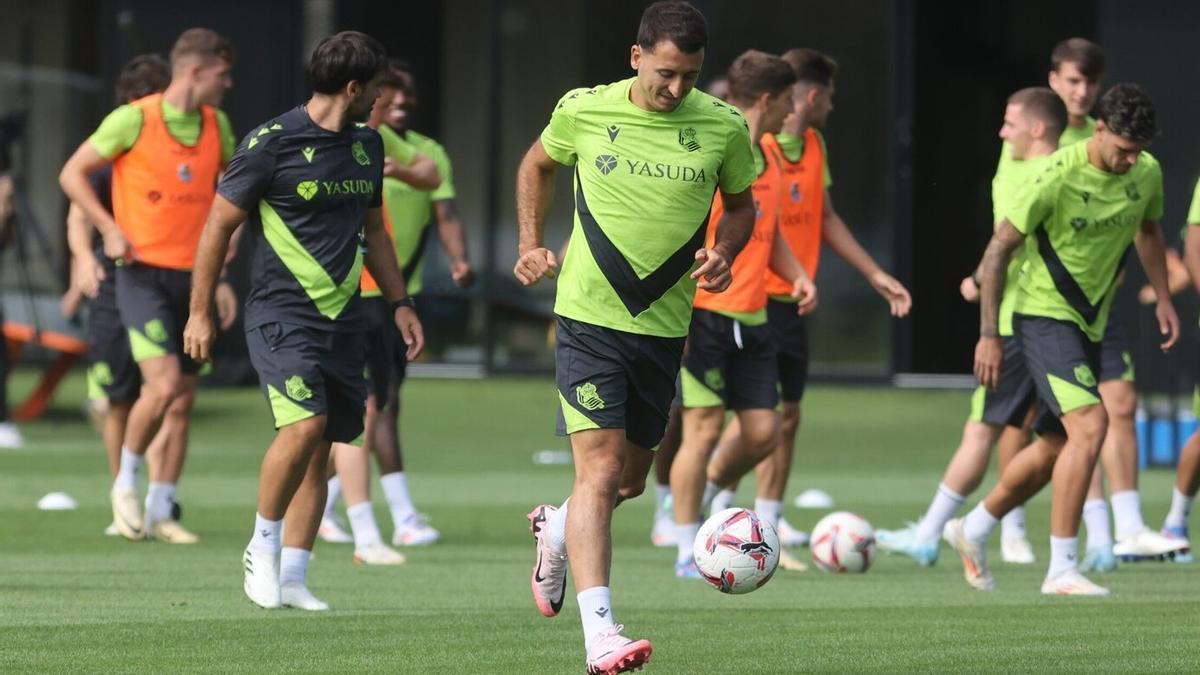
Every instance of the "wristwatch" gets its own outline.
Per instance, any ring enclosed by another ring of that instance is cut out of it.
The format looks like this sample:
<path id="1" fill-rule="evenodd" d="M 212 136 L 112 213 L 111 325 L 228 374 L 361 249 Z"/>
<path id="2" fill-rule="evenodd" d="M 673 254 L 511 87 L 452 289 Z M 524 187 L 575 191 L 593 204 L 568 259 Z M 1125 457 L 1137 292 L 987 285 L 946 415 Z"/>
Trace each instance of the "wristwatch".
<path id="1" fill-rule="evenodd" d="M 406 296 L 406 297 L 393 301 L 392 305 L 393 313 L 397 308 L 406 307 L 415 310 L 415 304 L 414 299 L 410 296 Z"/>

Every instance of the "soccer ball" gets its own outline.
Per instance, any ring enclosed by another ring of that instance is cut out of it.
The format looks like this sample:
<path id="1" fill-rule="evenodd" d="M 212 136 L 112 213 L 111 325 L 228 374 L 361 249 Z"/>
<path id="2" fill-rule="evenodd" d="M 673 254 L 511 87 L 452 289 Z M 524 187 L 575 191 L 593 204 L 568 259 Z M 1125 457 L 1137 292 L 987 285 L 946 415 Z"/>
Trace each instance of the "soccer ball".
<path id="1" fill-rule="evenodd" d="M 834 512 L 824 517 L 814 528 L 811 539 L 812 558 L 816 565 L 826 572 L 838 573 L 849 572 L 861 573 L 867 571 L 875 556 L 876 546 L 874 530 L 866 520 L 855 514 L 847 512 Z"/>
<path id="2" fill-rule="evenodd" d="M 743 508 L 730 508 L 719 512 L 708 519 L 701 527 L 694 541 L 693 552 L 698 569 L 704 579 L 725 594 L 746 594 L 762 586 L 771 578 L 778 565 L 780 547 L 777 533 L 773 527 L 754 512 Z"/>

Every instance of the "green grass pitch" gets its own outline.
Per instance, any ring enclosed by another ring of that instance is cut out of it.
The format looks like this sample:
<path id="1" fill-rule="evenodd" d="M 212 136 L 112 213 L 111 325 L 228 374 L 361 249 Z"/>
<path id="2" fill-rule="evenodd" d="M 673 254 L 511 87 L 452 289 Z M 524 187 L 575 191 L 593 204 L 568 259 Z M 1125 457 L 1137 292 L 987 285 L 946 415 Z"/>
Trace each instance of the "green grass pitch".
<path id="1" fill-rule="evenodd" d="M 550 379 L 498 379 L 480 382 L 412 381 L 406 393 L 404 419 L 408 471 L 417 504 L 444 533 L 444 544 L 409 552 L 409 564 L 394 569 L 353 566 L 350 545 L 317 544 L 309 585 L 335 609 L 323 615 L 258 609 L 241 592 L 241 553 L 252 528 L 258 464 L 272 432 L 265 403 L 255 390 L 205 390 L 200 393 L 189 462 L 180 491 L 187 525 L 203 537 L 196 547 L 126 542 L 101 535 L 110 518 L 103 456 L 98 440 L 77 413 L 82 395 L 79 380 L 70 381 L 49 420 L 25 426 L 27 449 L 0 452 L 0 672 L 266 672 L 543 673 L 580 672 L 584 663 L 574 592 L 559 618 L 543 619 L 532 604 L 528 583 L 533 551 L 524 514 L 539 501 L 560 502 L 571 485 L 571 467 L 534 465 L 532 453 L 565 445 L 552 435 L 554 396 Z M 1165 563 L 1130 564 L 1098 579 L 1114 591 L 1109 599 L 1046 598 L 1038 593 L 1048 549 L 1046 495 L 1031 503 L 1028 521 L 1039 562 L 1026 568 L 994 564 L 999 590 L 986 595 L 966 587 L 955 555 L 944 547 L 937 567 L 923 570 L 905 559 L 882 557 L 866 576 L 779 572 L 769 585 L 748 596 L 724 596 L 703 584 L 673 578 L 673 551 L 650 546 L 651 497 L 621 506 L 615 518 L 614 605 L 618 621 L 655 644 L 650 671 L 667 673 L 822 672 L 1169 672 L 1196 671 L 1200 622 L 1200 566 Z M 807 486 L 830 491 L 838 508 L 857 511 L 878 527 L 895 527 L 923 511 L 958 437 L 969 403 L 964 393 L 816 387 L 810 390 L 788 499 Z M 1153 470 L 1141 480 L 1146 518 L 1157 527 L 1167 507 L 1172 474 Z M 40 512 L 34 506 L 40 495 L 60 489 L 80 500 L 76 512 Z M 822 513 L 786 508 L 785 516 L 807 530 Z M 385 537 L 392 528 L 375 486 L 376 508 Z M 746 484 L 738 503 L 752 500 L 752 484 Z"/>

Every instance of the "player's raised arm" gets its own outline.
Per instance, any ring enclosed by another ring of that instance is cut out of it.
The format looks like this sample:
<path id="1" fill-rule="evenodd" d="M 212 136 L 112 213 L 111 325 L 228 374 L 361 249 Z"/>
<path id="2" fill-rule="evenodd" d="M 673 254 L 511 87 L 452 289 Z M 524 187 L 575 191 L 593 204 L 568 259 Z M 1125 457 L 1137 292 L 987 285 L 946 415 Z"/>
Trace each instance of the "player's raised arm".
<path id="1" fill-rule="evenodd" d="M 1157 297 L 1155 314 L 1164 340 L 1159 347 L 1164 351 L 1169 350 L 1178 339 L 1180 328 L 1179 319 L 1173 304 L 1168 286 L 1164 237 L 1158 220 L 1147 219 L 1142 222 L 1134 238 L 1134 242 L 1140 260 L 1149 282 Z"/>
<path id="2" fill-rule="evenodd" d="M 559 166 L 547 153 L 540 138 L 533 143 L 518 169 L 516 203 L 519 232 L 518 249 L 519 257 L 513 273 L 524 286 L 531 286 L 545 276 L 553 277 L 558 264 L 555 254 L 544 246 L 543 240 L 545 221 L 551 205 L 555 188 L 555 175 Z"/>
<path id="3" fill-rule="evenodd" d="M 995 388 L 999 381 L 1000 368 L 1003 354 L 998 330 L 999 312 L 1006 276 L 1006 268 L 1012 252 L 1024 241 L 1025 236 L 1006 218 L 997 228 L 984 253 L 980 268 L 980 303 L 981 309 L 980 338 L 976 348 L 974 373 L 982 385 L 989 388 Z"/>

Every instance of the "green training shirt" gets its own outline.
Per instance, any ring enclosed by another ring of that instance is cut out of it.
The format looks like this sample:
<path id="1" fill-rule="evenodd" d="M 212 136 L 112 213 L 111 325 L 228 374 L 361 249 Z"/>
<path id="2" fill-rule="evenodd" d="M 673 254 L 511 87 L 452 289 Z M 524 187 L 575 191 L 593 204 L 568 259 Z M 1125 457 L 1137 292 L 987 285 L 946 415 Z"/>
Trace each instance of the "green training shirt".
<path id="1" fill-rule="evenodd" d="M 142 124 L 142 111 L 129 103 L 118 107 L 108 114 L 88 140 L 102 157 L 112 160 L 131 149 L 139 137 Z M 198 142 L 201 133 L 202 115 L 199 109 L 189 112 L 180 111 L 164 99 L 162 103 L 163 119 L 170 134 L 183 145 L 192 146 Z M 222 164 L 227 164 L 233 154 L 237 144 L 231 125 L 224 111 L 216 109 L 216 117 L 218 122 Z"/>
<path id="2" fill-rule="evenodd" d="M 781 132 L 774 136 L 787 160 L 793 163 L 800 161 L 803 155 L 804 143 L 804 137 Z M 833 183 L 829 169 L 827 148 L 823 133 L 819 130 L 813 129 L 820 143 L 822 152 L 824 179 L 824 186 L 827 190 Z"/>
<path id="3" fill-rule="evenodd" d="M 433 219 L 434 202 L 452 199 L 456 196 L 453 180 L 451 163 L 445 149 L 436 141 L 409 129 L 402 135 L 381 124 L 379 131 L 387 143 L 389 135 L 407 142 L 417 152 L 431 158 L 437 167 L 442 180 L 438 188 L 432 191 L 419 190 L 397 179 L 385 178 L 383 190 L 385 212 L 393 229 L 393 239 L 398 263 L 408 284 L 407 288 L 410 296 L 421 292 L 424 256 L 424 244 L 427 240 L 426 232 Z"/>
<path id="4" fill-rule="evenodd" d="M 1002 175 L 998 173 L 994 178 L 992 185 L 993 219 L 996 224 L 1003 220 L 1005 212 L 1009 210 L 1021 191 L 1022 184 L 1046 166 L 1047 155 L 1024 161 L 1014 161 L 1007 172 Z M 1008 337 L 1012 335 L 1012 315 L 1017 293 L 1019 275 L 1025 263 L 1024 246 L 1013 256 L 1008 265 L 1003 297 L 999 312 L 998 334 Z"/>
<path id="5" fill-rule="evenodd" d="M 1005 216 L 1026 238 L 1027 265 L 1022 274 L 1013 312 L 1074 322 L 1094 343 L 1102 340 L 1117 280 L 1128 250 L 1140 225 L 1146 220 L 1159 220 L 1163 210 L 1162 174 L 1158 162 L 1146 151 L 1125 175 L 1103 172 L 1088 161 L 1087 143 L 1076 143 L 1051 155 L 1044 170 L 1028 182 Z"/>
<path id="6" fill-rule="evenodd" d="M 1194 192 L 1186 220 L 1187 224 L 1194 225 L 1200 225 L 1200 181 L 1198 179 Z"/>
<path id="7" fill-rule="evenodd" d="M 693 89 L 672 113 L 643 111 L 630 100 L 632 78 L 606 85 L 571 90 L 559 101 L 540 140 L 548 155 L 559 164 L 574 166 L 575 214 L 571 240 L 558 280 L 555 310 L 560 316 L 631 333 L 667 337 L 684 337 L 688 332 L 696 283 L 689 277 L 696 264 L 694 253 L 704 245 L 708 216 L 716 189 L 734 195 L 749 189 L 756 177 L 748 129 L 740 111 L 699 90 Z"/>

